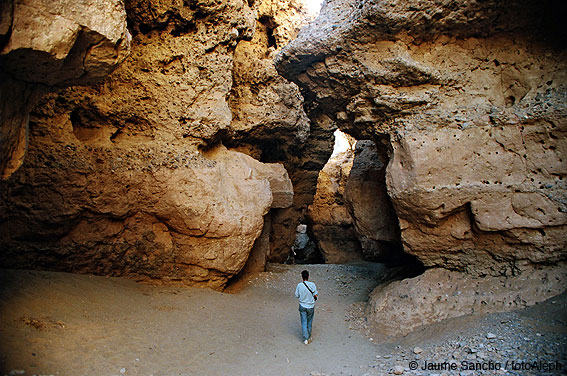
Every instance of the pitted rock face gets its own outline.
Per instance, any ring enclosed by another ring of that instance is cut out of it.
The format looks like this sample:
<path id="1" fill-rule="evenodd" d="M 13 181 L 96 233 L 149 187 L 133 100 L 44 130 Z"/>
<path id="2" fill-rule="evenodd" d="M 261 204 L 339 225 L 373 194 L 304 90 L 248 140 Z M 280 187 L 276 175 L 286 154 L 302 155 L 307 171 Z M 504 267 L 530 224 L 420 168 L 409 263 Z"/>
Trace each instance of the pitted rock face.
<path id="1" fill-rule="evenodd" d="M 2 17 L 0 24 L 0 122 L 0 178 L 5 179 L 22 164 L 27 147 L 27 139 L 28 115 L 41 96 L 45 93 L 65 86 L 91 84 L 99 81 L 110 73 L 129 53 L 131 37 L 126 27 L 126 15 L 123 2 L 119 0 L 99 0 L 87 3 L 64 0 L 53 1 L 47 0 L 25 0 L 19 1 L 7 0 L 0 3 L 0 13 Z"/>
<path id="2" fill-rule="evenodd" d="M 268 257 L 278 262 L 289 250 L 298 221 L 312 200 L 318 174 L 331 152 L 331 134 L 338 126 L 357 138 L 374 140 L 381 156 L 390 156 L 384 176 L 380 176 L 380 196 L 385 196 L 384 181 L 400 225 L 401 235 L 359 209 L 370 204 L 360 196 L 379 188 L 345 191 L 348 213 L 363 242 L 397 241 L 426 264 L 482 275 L 510 275 L 537 265 L 566 259 L 566 147 L 567 77 L 565 49 L 554 44 L 546 6 L 535 6 L 529 0 L 444 2 L 328 0 L 320 16 L 276 57 L 277 69 L 301 88 L 277 75 L 272 59 L 302 23 L 298 1 L 262 0 L 176 1 L 127 0 L 125 5 L 115 0 L 100 0 L 87 11 L 70 1 L 25 0 L 0 3 L 1 118 L 0 169 L 9 180 L 1 184 L 2 265 L 38 267 L 176 281 L 221 287 L 240 270 L 264 227 L 261 244 L 271 237 L 263 219 L 271 208 L 273 242 L 270 256 L 260 252 L 258 260 Z M 25 166 L 14 174 L 26 152 L 28 115 L 43 93 L 72 84 L 92 84 L 109 73 L 110 77 L 91 87 L 71 87 L 46 97 L 31 115 L 31 144 Z M 238 149 L 264 162 L 285 162 L 298 195 L 293 196 L 287 173 L 280 165 L 265 165 L 233 150 Z M 130 55 L 116 68 L 131 47 L 126 18 L 133 34 Z M 383 175 L 385 159 L 376 171 Z"/>
<path id="3" fill-rule="evenodd" d="M 421 326 L 447 319 L 472 314 L 484 314 L 496 311 L 507 311 L 519 309 L 536 304 L 559 294 L 565 289 L 562 283 L 567 277 L 565 265 L 560 264 L 549 268 L 535 269 L 528 273 L 507 278 L 495 277 L 475 278 L 465 274 L 441 268 L 431 268 L 418 277 L 397 281 L 377 287 L 371 294 L 367 312 L 372 329 L 383 335 L 404 336 Z"/>
<path id="4" fill-rule="evenodd" d="M 0 54 L 1 67 L 4 72 L 12 77 L 26 82 L 59 87 L 73 85 L 94 83 L 105 77 L 128 55 L 131 37 L 126 27 L 126 15 L 123 2 L 119 0 L 98 0 L 87 5 L 76 1 L 62 0 L 55 1 L 45 0 L 31 0 L 11 1 L 13 8 L 9 39 L 2 47 Z"/>
<path id="5" fill-rule="evenodd" d="M 560 26 L 560 17 L 556 11 L 561 7 L 559 2 L 536 4 L 529 0 L 516 0 L 462 1 L 458 3 L 437 1 L 427 2 L 416 0 L 405 1 L 391 0 L 373 0 L 369 1 L 349 0 L 330 0 L 325 2 L 318 18 L 304 28 L 295 40 L 283 49 L 275 61 L 279 71 L 289 79 L 305 71 L 311 64 L 351 48 L 358 48 L 362 45 L 386 41 L 397 41 L 400 35 L 409 35 L 415 43 L 434 40 L 443 35 L 449 35 L 461 39 L 472 37 L 488 37 L 501 33 L 530 35 L 535 33 L 539 37 L 560 42 L 565 33 Z M 548 30 L 554 35 L 547 35 Z"/>
<path id="6" fill-rule="evenodd" d="M 276 59 L 279 72 L 298 83 L 314 116 L 325 113 L 343 130 L 360 139 L 389 140 L 390 161 L 386 171 L 387 188 L 400 222 L 402 242 L 406 251 L 416 256 L 427 265 L 462 270 L 474 274 L 511 275 L 519 270 L 530 269 L 533 264 L 563 260 L 567 257 L 567 242 L 559 235 L 567 230 L 566 177 L 567 140 L 566 136 L 567 54 L 553 40 L 540 38 L 555 30 L 548 10 L 525 1 L 487 2 L 466 1 L 454 8 L 449 3 L 380 1 L 345 1 L 327 2 L 318 19 L 301 32 L 297 39 L 283 50 Z"/>
<path id="7" fill-rule="evenodd" d="M 335 125 L 325 121 L 310 121 L 303 108 L 303 99 L 296 84 L 285 79 L 275 70 L 274 57 L 280 49 L 293 40 L 309 16 L 304 6 L 304 0 L 263 0 L 254 2 L 257 13 L 256 29 L 252 39 L 239 42 L 234 52 L 233 84 L 228 101 L 233 115 L 231 125 L 222 136 L 226 145 L 249 154 L 262 161 L 283 163 L 289 173 L 294 185 L 295 192 L 293 205 L 289 208 L 272 211 L 272 224 L 271 245 L 269 260 L 273 262 L 284 262 L 288 256 L 295 237 L 295 229 L 301 218 L 305 220 L 305 209 L 313 200 L 318 174 L 330 155 L 332 146 L 332 138 L 328 137 L 329 129 Z"/>
<path id="8" fill-rule="evenodd" d="M 267 4 L 236 0 L 190 2 L 130 0 L 120 8 L 124 27 L 127 16 L 133 35 L 130 56 L 103 81 L 90 87 L 71 87 L 44 97 L 31 115 L 30 147 L 23 167 L 1 184 L 0 262 L 3 266 L 37 268 L 133 277 L 137 279 L 221 288 L 243 268 L 253 248 L 255 264 L 262 266 L 269 253 L 270 209 L 286 210 L 294 201 L 292 183 L 284 166 L 276 163 L 262 163 L 247 155 L 223 148 L 241 128 L 252 133 L 264 125 L 254 116 L 233 123 L 233 113 L 239 113 L 240 105 L 233 106 L 229 100 L 236 90 L 232 82 L 254 72 L 265 73 L 264 92 L 269 94 L 253 101 L 261 115 L 283 96 L 287 101 L 273 117 L 275 125 L 286 130 L 286 137 L 300 129 L 298 137 L 305 137 L 309 129 L 297 87 L 278 76 L 269 57 L 267 43 L 260 52 L 252 48 L 252 62 L 259 58 L 266 64 L 250 69 L 242 60 L 234 70 L 234 54 L 240 42 L 252 43 L 259 16 L 258 9 Z M 96 19 L 97 12 L 83 11 L 84 22 L 101 32 L 112 27 Z M 46 50 L 59 52 L 64 47 L 51 39 L 31 41 Z M 283 17 L 278 41 L 291 36 L 297 26 L 287 29 Z M 75 12 L 73 7 L 60 2 L 61 12 Z M 272 12 L 288 5 L 279 2 Z M 278 83 L 270 92 L 270 80 Z M 259 141 L 251 136 L 251 145 Z"/>
<path id="9" fill-rule="evenodd" d="M 248 156 L 220 147 L 203 154 L 179 144 L 107 148 L 86 146 L 73 137 L 70 124 L 62 123 L 63 127 L 45 139 L 35 138 L 24 166 L 8 181 L 2 183 L 1 263 L 5 267 L 47 268 L 75 272 L 86 272 L 107 275 L 121 275 L 158 282 L 171 282 L 220 288 L 242 269 L 255 242 L 262 230 L 265 216 L 272 207 L 287 207 L 294 196 L 291 183 L 283 166 L 263 164 Z M 37 131 L 44 132 L 46 128 L 36 125 Z"/>

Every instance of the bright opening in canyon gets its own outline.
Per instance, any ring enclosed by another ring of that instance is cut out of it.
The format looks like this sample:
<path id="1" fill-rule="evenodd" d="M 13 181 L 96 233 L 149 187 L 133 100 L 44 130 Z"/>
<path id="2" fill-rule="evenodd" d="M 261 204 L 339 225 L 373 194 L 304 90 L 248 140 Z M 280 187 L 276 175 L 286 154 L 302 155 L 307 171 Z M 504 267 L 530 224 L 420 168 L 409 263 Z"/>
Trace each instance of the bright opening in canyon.
<path id="1" fill-rule="evenodd" d="M 336 157 L 338 155 L 346 152 L 350 149 L 351 151 L 355 146 L 354 139 L 338 129 L 333 133 L 334 138 L 334 142 L 333 151 L 330 158 Z"/>
<path id="2" fill-rule="evenodd" d="M 324 0 L 304 0 L 304 4 L 305 3 L 309 13 L 312 15 L 318 15 L 321 9 L 322 4 Z"/>

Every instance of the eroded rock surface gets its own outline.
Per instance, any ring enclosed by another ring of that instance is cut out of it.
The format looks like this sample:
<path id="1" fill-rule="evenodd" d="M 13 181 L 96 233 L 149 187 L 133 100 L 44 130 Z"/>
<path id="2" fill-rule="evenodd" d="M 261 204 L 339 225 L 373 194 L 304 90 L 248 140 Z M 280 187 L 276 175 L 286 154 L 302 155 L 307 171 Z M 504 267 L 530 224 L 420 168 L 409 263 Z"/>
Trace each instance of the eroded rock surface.
<path id="1" fill-rule="evenodd" d="M 350 214 L 353 219 L 356 236 L 361 245 L 364 258 L 370 261 L 397 261 L 401 255 L 400 231 L 397 217 L 387 192 L 385 174 L 387 155 L 379 155 L 378 150 L 384 150 L 383 144 L 380 148 L 373 142 L 365 139 L 365 141 L 357 141 L 352 166 L 345 190 L 345 197 Z"/>
<path id="2" fill-rule="evenodd" d="M 567 258 L 567 182 L 567 121 L 567 54 L 554 2 L 541 6 L 528 1 L 465 1 L 456 6 L 449 2 L 335 0 L 326 2 L 319 17 L 278 55 L 276 65 L 281 74 L 299 84 L 312 117 L 326 116 L 342 130 L 357 138 L 374 140 L 390 158 L 385 175 L 387 190 L 399 220 L 404 251 L 414 255 L 427 266 L 465 272 L 466 278 L 509 277 L 513 285 L 534 271 L 558 264 Z M 564 288 L 564 273 L 549 281 L 555 294 Z M 505 309 L 507 302 L 499 299 L 490 310 Z M 423 309 L 408 303 L 408 310 L 417 314 Z M 384 298 L 388 306 L 407 302 Z M 423 291 L 425 301 L 431 301 L 431 291 Z M 370 305 L 382 300 L 377 292 Z M 442 318 L 444 314 L 431 315 L 433 321 Z M 490 282 L 481 289 L 491 290 Z M 453 310 L 448 305 L 439 311 Z"/>
<path id="3" fill-rule="evenodd" d="M 66 0 L 23 0 L 19 1 L 7 0 L 0 3 L 0 103 L 0 176 L 5 179 L 21 165 L 26 151 L 28 119 L 29 113 L 43 94 L 65 86 L 91 84 L 99 81 L 110 73 L 129 53 L 131 36 L 126 27 L 126 15 L 123 2 L 119 0 L 97 0 L 88 4 Z"/>
<path id="4" fill-rule="evenodd" d="M 379 156 L 377 144 L 369 140 L 357 141 L 338 130 L 335 134 L 335 149 L 337 150 L 337 140 L 348 143 L 340 153 L 335 151 L 319 175 L 314 203 L 309 208 L 309 216 L 321 252 L 327 263 L 343 263 L 363 258 L 368 261 L 376 261 L 398 263 L 402 255 L 398 220 L 387 192 L 385 178 L 387 156 Z"/>
<path id="5" fill-rule="evenodd" d="M 345 197 L 345 190 L 348 183 L 354 158 L 354 139 L 349 142 L 345 149 L 333 154 L 319 174 L 317 182 L 317 190 L 313 202 L 309 207 L 309 217 L 319 249 L 326 263 L 343 263 L 361 259 L 361 248 L 354 229 L 353 219 L 349 212 Z M 340 137 L 335 132 L 335 138 Z"/>
<path id="6" fill-rule="evenodd" d="M 273 0 L 256 1 L 257 9 L 256 29 L 253 38 L 239 43 L 234 52 L 233 84 L 229 100 L 233 116 L 230 127 L 225 138 L 226 143 L 264 162 L 279 162 L 285 165 L 293 182 L 295 193 L 293 205 L 289 208 L 272 211 L 272 231 L 270 235 L 270 251 L 268 256 L 270 261 L 279 262 L 285 261 L 292 246 L 296 227 L 302 215 L 302 211 L 312 201 L 315 189 L 313 185 L 304 184 L 305 176 L 310 174 L 302 165 L 309 160 L 309 150 L 313 149 L 312 142 L 314 135 L 310 122 L 303 109 L 303 99 L 296 84 L 286 80 L 275 70 L 274 57 L 276 53 L 296 36 L 300 28 L 309 18 L 302 0 L 283 1 Z"/>
<path id="7" fill-rule="evenodd" d="M 418 327 L 450 318 L 473 314 L 480 314 L 498 311 L 509 311 L 530 306 L 559 294 L 564 290 L 563 284 L 567 276 L 567 270 L 564 264 L 551 268 L 537 269 L 519 276 L 505 278 L 488 276 L 481 278 L 474 278 L 462 273 L 440 268 L 434 268 L 417 277 L 379 286 L 372 292 L 367 312 L 373 330 L 383 335 L 406 335 Z"/>
<path id="8" fill-rule="evenodd" d="M 534 263 L 555 262 L 566 257 L 565 233 L 567 220 L 565 175 L 567 95 L 566 50 L 536 38 L 545 32 L 546 11 L 522 2 L 468 2 L 453 10 L 449 5 L 411 2 L 377 2 L 331 1 L 323 9 L 319 18 L 302 32 L 278 57 L 278 70 L 300 85 L 307 100 L 315 103 L 313 113 L 327 113 L 340 127 L 359 139 L 389 140 L 391 156 L 386 175 L 388 191 L 400 220 L 402 240 L 406 251 L 415 255 L 428 266 L 440 266 L 476 274 L 508 274 Z M 518 13 L 517 17 L 509 17 L 511 10 Z"/>
<path id="9" fill-rule="evenodd" d="M 72 87 L 45 97 L 32 113 L 30 150 L 23 166 L 0 186 L 2 201 L 0 212 L 1 264 L 6 267 L 44 268 L 77 272 L 130 276 L 139 279 L 223 288 L 229 279 L 241 271 L 254 248 L 252 263 L 262 266 L 269 254 L 271 210 L 283 210 L 293 204 L 293 186 L 282 164 L 263 163 L 245 154 L 224 148 L 223 141 L 254 156 L 254 137 L 246 146 L 237 145 L 239 132 L 260 133 L 254 128 L 264 126 L 256 121 L 276 104 L 281 106 L 272 119 L 290 117 L 278 124 L 301 139 L 309 129 L 297 87 L 278 76 L 273 66 L 263 66 L 269 55 L 241 57 L 239 43 L 253 43 L 256 27 L 261 29 L 256 38 L 268 35 L 276 39 L 286 37 L 285 24 L 280 32 L 269 34 L 257 13 L 270 2 L 251 2 L 239 0 L 186 2 L 131 0 L 124 5 L 133 36 L 131 54 L 106 80 L 89 87 Z M 252 77 L 263 69 L 268 72 L 266 80 L 279 80 L 276 86 L 258 99 L 251 94 L 241 103 L 242 77 Z M 258 112 L 239 110 L 247 105 L 247 100 L 255 101 L 248 106 L 258 106 Z M 260 62 L 258 70 L 243 66 L 246 59 L 251 63 Z M 240 114 L 251 115 L 244 120 Z"/>
<path id="10" fill-rule="evenodd" d="M 288 197 L 292 196 L 292 185 L 283 166 L 263 164 L 246 155 L 218 147 L 204 154 L 178 144 L 169 146 L 164 143 L 108 148 L 86 146 L 74 137 L 70 120 L 60 119 L 61 128 L 54 132 L 52 124 L 34 124 L 33 142 L 25 165 L 6 183 L 2 183 L 2 266 L 7 267 L 46 267 L 51 269 L 112 275 L 125 275 L 144 280 L 166 281 L 220 288 L 243 267 L 255 241 L 262 231 L 265 216 L 271 207 L 284 207 L 290 204 Z M 44 125 L 51 128 L 48 138 L 35 137 L 35 132 L 45 132 Z"/>

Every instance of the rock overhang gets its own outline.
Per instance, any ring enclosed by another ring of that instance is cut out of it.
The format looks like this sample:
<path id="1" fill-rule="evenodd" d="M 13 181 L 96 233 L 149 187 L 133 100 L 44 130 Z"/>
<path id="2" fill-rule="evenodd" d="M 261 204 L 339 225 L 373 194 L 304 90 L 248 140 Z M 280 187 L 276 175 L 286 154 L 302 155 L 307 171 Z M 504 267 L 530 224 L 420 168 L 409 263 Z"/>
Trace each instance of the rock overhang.
<path id="1" fill-rule="evenodd" d="M 387 186 L 401 225 L 404 248 L 428 265 L 471 271 L 470 264 L 475 262 L 478 274 L 512 274 L 515 262 L 520 269 L 547 253 L 550 262 L 566 258 L 566 244 L 555 233 L 565 231 L 565 171 L 561 162 L 565 157 L 564 127 L 567 109 L 564 103 L 566 54 L 554 37 L 546 37 L 546 32 L 555 29 L 552 3 L 542 7 L 527 1 L 442 3 L 410 1 L 328 1 L 319 17 L 300 32 L 297 39 L 284 48 L 275 59 L 278 72 L 299 85 L 311 111 L 311 117 L 324 113 L 342 130 L 360 139 L 387 140 L 390 162 L 386 171 Z M 493 263 L 494 256 L 502 261 L 502 270 Z"/>

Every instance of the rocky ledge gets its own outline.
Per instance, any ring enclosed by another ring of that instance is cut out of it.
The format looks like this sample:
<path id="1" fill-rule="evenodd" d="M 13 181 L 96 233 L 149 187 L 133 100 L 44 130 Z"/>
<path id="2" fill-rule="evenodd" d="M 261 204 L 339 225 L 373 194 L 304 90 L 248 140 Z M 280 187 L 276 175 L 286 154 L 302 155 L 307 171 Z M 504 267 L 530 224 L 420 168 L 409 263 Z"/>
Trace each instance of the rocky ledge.
<path id="1" fill-rule="evenodd" d="M 68 0 L 53 1 L 47 0 L 24 0 L 20 1 L 8 0 L 0 3 L 0 122 L 0 178 L 5 179 L 22 164 L 27 149 L 28 135 L 28 115 L 41 96 L 47 92 L 71 85 L 82 85 L 96 83 L 113 71 L 117 65 L 123 61 L 130 51 L 131 36 L 126 26 L 126 15 L 123 3 L 119 0 L 98 0 L 86 5 Z"/>

